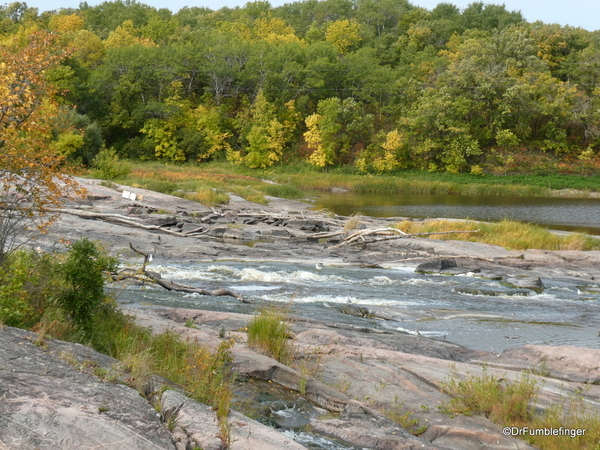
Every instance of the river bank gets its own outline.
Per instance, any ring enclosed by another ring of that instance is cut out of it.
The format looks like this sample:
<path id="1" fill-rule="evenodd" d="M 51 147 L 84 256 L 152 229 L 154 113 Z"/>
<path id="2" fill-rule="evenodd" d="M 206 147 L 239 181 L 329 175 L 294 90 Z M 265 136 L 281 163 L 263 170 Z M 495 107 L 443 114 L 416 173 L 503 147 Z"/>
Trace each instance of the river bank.
<path id="1" fill-rule="evenodd" d="M 283 436 L 299 438 L 304 428 L 343 440 L 347 446 L 381 449 L 420 448 L 527 448 L 522 441 L 502 435 L 502 429 L 482 416 L 448 416 L 437 409 L 449 398 L 442 385 L 451 378 L 466 380 L 470 374 L 481 375 L 484 367 L 497 378 L 517 381 L 525 369 L 532 372 L 540 388 L 537 408 L 541 411 L 556 405 L 565 405 L 578 394 L 590 412 L 599 412 L 600 356 L 597 349 L 566 346 L 524 346 L 498 353 L 480 351 L 417 335 L 375 330 L 366 319 L 387 314 L 383 308 L 349 309 L 348 313 L 364 316 L 364 322 L 352 325 L 289 315 L 296 358 L 305 366 L 288 367 L 249 348 L 244 329 L 254 314 L 159 308 L 134 304 L 126 309 L 142 325 L 151 326 L 155 332 L 169 329 L 213 348 L 223 339 L 235 339 L 233 350 L 236 371 L 247 376 L 248 384 L 257 379 L 279 384 L 296 392 L 296 397 L 310 400 L 305 424 L 285 428 Z M 559 278 L 573 288 L 585 284 L 591 289 L 598 288 L 600 252 L 558 251 L 508 251 L 499 247 L 467 242 L 404 238 L 373 242 L 368 235 L 354 245 L 346 244 L 340 236 L 323 237 L 343 230 L 349 218 L 309 212 L 305 203 L 271 198 L 267 206 L 252 204 L 234 196 L 227 207 L 209 209 L 195 202 L 124 186 L 117 190 L 86 181 L 91 193 L 85 201 L 69 204 L 58 225 L 35 243 L 43 249 L 53 248 L 59 240 L 75 240 L 83 236 L 108 243 L 110 250 L 132 264 L 141 261 L 130 245 L 152 255 L 155 263 L 232 260 L 253 262 L 276 261 L 370 268 L 415 268 L 426 273 L 463 274 L 501 280 L 517 289 L 544 290 L 543 278 Z M 209 419 L 194 420 L 196 406 L 182 406 L 178 440 L 206 448 L 218 448 L 210 432 L 200 426 Z M 394 409 L 417 419 L 427 430 L 416 438 L 384 416 L 385 410 Z M 233 448 L 252 449 L 245 426 L 239 419 L 232 420 Z M 378 219 L 366 217 L 352 231 L 382 228 L 402 218 Z M 298 403 L 266 413 L 275 424 Z M 164 400 L 169 407 L 189 402 L 178 398 Z M 131 193 L 124 199 L 123 191 Z"/>
<path id="2" fill-rule="evenodd" d="M 102 186 L 98 180 L 78 180 L 89 192 L 87 198 L 67 204 L 60 220 L 48 233 L 37 238 L 36 243 L 43 249 L 60 248 L 60 241 L 72 241 L 84 237 L 109 244 L 110 251 L 126 260 L 135 261 L 139 259 L 130 246 L 152 253 L 155 261 L 210 261 L 219 260 L 278 261 L 349 265 L 377 265 L 383 267 L 416 267 L 423 263 L 435 262 L 436 258 L 455 258 L 452 263 L 426 269 L 444 273 L 474 272 L 482 276 L 504 280 L 545 276 L 562 277 L 591 281 L 600 279 L 600 251 L 549 251 L 532 249 L 512 251 L 496 246 L 463 241 L 444 241 L 415 237 L 379 241 L 363 238 L 347 246 L 341 239 L 349 218 L 310 210 L 311 205 L 303 202 L 269 197 L 267 205 L 254 204 L 234 195 L 226 206 L 210 208 L 196 202 L 143 189 L 117 185 L 113 188 Z M 363 216 L 346 234 L 363 229 L 386 228 L 408 218 L 402 217 L 376 218 Z M 129 198 L 122 197 L 125 191 Z"/>

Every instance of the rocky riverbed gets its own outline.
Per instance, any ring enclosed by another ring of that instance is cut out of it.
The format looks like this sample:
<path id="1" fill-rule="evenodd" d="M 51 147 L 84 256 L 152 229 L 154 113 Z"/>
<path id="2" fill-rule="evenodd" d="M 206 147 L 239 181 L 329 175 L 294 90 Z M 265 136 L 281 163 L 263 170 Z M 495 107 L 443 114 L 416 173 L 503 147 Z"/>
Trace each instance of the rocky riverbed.
<path id="1" fill-rule="evenodd" d="M 234 449 L 286 449 L 305 448 L 296 440 L 303 429 L 341 441 L 346 448 L 389 449 L 431 448 L 448 449 L 530 449 L 523 441 L 502 434 L 501 428 L 482 417 L 449 417 L 437 409 L 448 398 L 441 387 L 445 380 L 481 374 L 483 369 L 503 379 L 517 379 L 526 368 L 539 380 L 539 411 L 578 395 L 590 412 L 600 412 L 600 350 L 569 346 L 556 347 L 527 345 L 497 353 L 479 351 L 422 336 L 386 332 L 369 327 L 291 316 L 293 342 L 299 364 L 291 368 L 248 348 L 244 329 L 252 315 L 193 309 L 170 309 L 137 305 L 125 310 L 158 333 L 169 329 L 214 348 L 223 338 L 235 338 L 234 362 L 242 384 L 260 380 L 287 388 L 297 404 L 306 404 L 303 426 L 286 426 L 273 408 L 260 414 L 261 421 L 276 426 L 271 428 L 234 411 L 230 417 Z M 90 191 L 86 199 L 68 204 L 58 225 L 34 244 L 47 250 L 63 245 L 57 242 L 85 237 L 105 242 L 111 251 L 130 261 L 140 261 L 129 245 L 165 261 L 206 261 L 225 260 L 305 262 L 372 267 L 415 267 L 422 271 L 453 275 L 465 273 L 502 280 L 517 289 L 544 290 L 543 278 L 558 278 L 595 288 L 600 278 L 600 252 L 508 251 L 499 247 L 456 241 L 438 241 L 406 237 L 382 241 L 367 236 L 351 245 L 342 240 L 355 230 L 384 228 L 402 218 L 381 219 L 363 218 L 353 231 L 342 231 L 349 218 L 310 211 L 307 203 L 269 198 L 269 205 L 256 205 L 234 197 L 227 207 L 209 208 L 192 201 L 124 186 L 105 187 L 93 180 L 80 180 Z M 176 411 L 175 427 L 167 427 L 168 418 L 155 412 L 148 401 L 129 388 L 98 377 L 98 366 L 109 372 L 119 363 L 82 346 L 54 341 L 40 343 L 36 334 L 6 327 L 0 331 L 0 448 L 83 448 L 102 447 L 118 449 L 187 448 L 219 449 L 220 444 L 214 412 L 171 389 L 161 393 L 159 379 L 145 390 L 148 398 L 160 397 L 161 411 Z M 417 437 L 385 417 L 383 411 L 391 409 L 412 414 L 426 430 Z M 368 314 L 386 314 L 374 308 Z"/>

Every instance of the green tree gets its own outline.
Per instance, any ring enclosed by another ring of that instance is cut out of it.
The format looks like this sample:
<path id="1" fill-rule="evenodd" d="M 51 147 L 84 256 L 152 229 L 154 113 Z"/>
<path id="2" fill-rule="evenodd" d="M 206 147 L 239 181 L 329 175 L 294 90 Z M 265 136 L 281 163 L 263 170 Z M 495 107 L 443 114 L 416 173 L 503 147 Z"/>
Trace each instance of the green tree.
<path id="1" fill-rule="evenodd" d="M 278 118 L 275 106 L 269 103 L 261 90 L 258 94 L 249 112 L 249 119 L 250 125 L 245 137 L 248 143 L 243 156 L 237 156 L 237 159 L 252 168 L 267 168 L 281 160 L 285 148 L 291 142 L 297 122 L 297 115 L 292 101 L 286 104 L 286 112 L 282 121 Z"/>
<path id="2" fill-rule="evenodd" d="M 364 114 L 359 104 L 350 97 L 342 101 L 337 96 L 328 99 L 319 101 L 316 114 L 311 115 L 304 120 L 308 129 L 303 135 L 311 153 L 307 161 L 318 167 L 325 167 L 329 165 L 346 163 L 353 160 L 358 146 L 363 146 L 368 139 L 374 119 L 372 115 Z"/>

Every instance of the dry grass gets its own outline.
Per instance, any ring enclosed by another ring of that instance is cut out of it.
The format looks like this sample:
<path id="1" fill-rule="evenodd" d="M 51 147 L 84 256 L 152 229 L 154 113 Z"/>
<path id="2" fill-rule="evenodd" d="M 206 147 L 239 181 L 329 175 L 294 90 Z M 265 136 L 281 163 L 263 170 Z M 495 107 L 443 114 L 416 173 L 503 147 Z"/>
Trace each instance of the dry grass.
<path id="1" fill-rule="evenodd" d="M 359 214 L 355 214 L 348 218 L 348 219 L 344 225 L 343 231 L 347 231 L 354 230 L 358 229 L 361 223 L 363 217 Z"/>
<path id="2" fill-rule="evenodd" d="M 533 413 L 538 391 L 536 382 L 530 374 L 524 372 L 519 379 L 511 382 L 507 378 L 490 375 L 484 367 L 482 376 L 478 377 L 468 374 L 465 380 L 459 380 L 455 372 L 450 379 L 440 386 L 447 393 L 453 397 L 440 408 L 443 412 L 453 415 L 470 415 L 475 414 L 482 415 L 501 426 L 533 429 L 585 429 L 585 434 L 578 436 L 535 436 L 523 434 L 520 438 L 543 450 L 569 450 L 573 449 L 596 450 L 600 448 L 600 416 L 587 412 L 581 396 L 571 397 L 565 405 L 557 405 L 540 414 Z"/>
<path id="3" fill-rule="evenodd" d="M 184 165 L 178 165 L 150 162 L 136 162 L 134 167 L 130 174 L 119 179 L 120 183 L 183 197 L 209 206 L 227 203 L 229 199 L 228 193 L 232 193 L 250 201 L 261 204 L 267 204 L 265 194 L 285 198 L 301 198 L 304 194 L 298 189 L 284 184 L 280 185 L 267 184 L 259 176 L 254 176 L 238 173 L 240 167 L 220 163 L 204 164 L 199 166 L 190 164 Z"/>
<path id="4" fill-rule="evenodd" d="M 431 239 L 456 240 L 463 240 L 501 246 L 508 249 L 521 250 L 530 249 L 553 250 L 600 250 L 600 240 L 584 234 L 575 233 L 564 236 L 556 235 L 541 227 L 534 225 L 508 220 L 504 220 L 497 223 L 485 223 L 473 221 L 433 220 L 427 220 L 422 222 L 404 221 L 398 224 L 397 228 L 409 234 L 416 233 L 442 232 L 449 231 L 471 231 L 479 229 L 479 233 L 436 235 L 430 236 Z"/>

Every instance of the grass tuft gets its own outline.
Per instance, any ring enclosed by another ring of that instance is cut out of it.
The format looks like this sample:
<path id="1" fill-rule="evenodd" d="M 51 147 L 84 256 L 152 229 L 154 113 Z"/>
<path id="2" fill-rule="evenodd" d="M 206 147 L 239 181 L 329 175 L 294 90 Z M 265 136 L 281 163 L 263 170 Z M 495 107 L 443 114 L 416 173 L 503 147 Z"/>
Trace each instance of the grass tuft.
<path id="1" fill-rule="evenodd" d="M 247 330 L 248 336 L 248 342 L 251 347 L 262 350 L 277 360 L 284 364 L 291 364 L 293 361 L 293 349 L 288 340 L 290 336 L 289 328 L 285 321 L 287 316 L 282 312 L 274 309 L 263 309 L 260 313 L 253 318 L 248 324 Z"/>
<path id="2" fill-rule="evenodd" d="M 343 231 L 348 231 L 355 230 L 359 228 L 362 220 L 363 219 L 362 215 L 358 214 L 355 214 L 348 218 L 348 219 L 344 225 Z"/>
<path id="3" fill-rule="evenodd" d="M 535 399 L 537 392 L 536 381 L 525 372 L 517 382 L 513 383 L 506 379 L 497 377 L 490 373 L 484 368 L 481 378 L 468 373 L 465 380 L 458 380 L 456 376 L 441 385 L 443 390 L 453 397 L 443 405 L 443 411 L 453 415 L 461 414 L 465 415 L 480 414 L 495 422 L 506 426 L 531 420 L 532 416 L 531 402 Z"/>
<path id="4" fill-rule="evenodd" d="M 402 427 L 414 435 L 418 436 L 424 433 L 428 429 L 427 425 L 421 425 L 419 419 L 412 416 L 412 412 L 404 409 L 401 405 L 393 405 L 395 406 L 383 410 L 383 414 L 388 418 Z"/>

